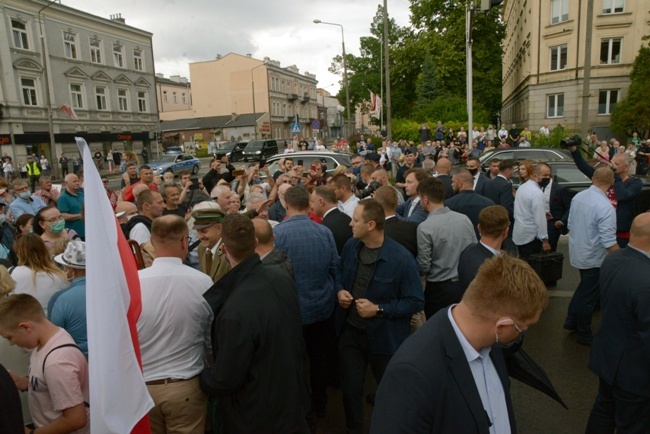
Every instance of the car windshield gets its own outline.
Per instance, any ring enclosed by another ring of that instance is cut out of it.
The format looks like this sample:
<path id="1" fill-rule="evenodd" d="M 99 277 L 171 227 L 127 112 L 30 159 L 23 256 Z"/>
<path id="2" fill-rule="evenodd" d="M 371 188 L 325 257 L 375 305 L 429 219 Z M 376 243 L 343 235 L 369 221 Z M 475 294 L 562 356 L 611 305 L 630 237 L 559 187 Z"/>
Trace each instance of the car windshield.
<path id="1" fill-rule="evenodd" d="M 226 151 L 230 151 L 235 147 L 236 143 L 232 142 L 227 142 L 229 143 L 223 143 L 220 148 L 222 150 Z"/>
<path id="2" fill-rule="evenodd" d="M 256 150 L 261 148 L 263 142 L 258 140 L 254 140 L 249 142 L 246 147 L 247 150 Z"/>
<path id="3" fill-rule="evenodd" d="M 564 166 L 560 167 L 556 166 L 552 168 L 554 176 L 557 181 L 561 183 L 566 182 L 582 182 L 591 183 L 590 179 L 584 174 L 576 167 L 570 167 Z"/>
<path id="4" fill-rule="evenodd" d="M 171 163 L 175 162 L 176 156 L 177 155 L 164 155 L 153 161 L 160 163 Z"/>

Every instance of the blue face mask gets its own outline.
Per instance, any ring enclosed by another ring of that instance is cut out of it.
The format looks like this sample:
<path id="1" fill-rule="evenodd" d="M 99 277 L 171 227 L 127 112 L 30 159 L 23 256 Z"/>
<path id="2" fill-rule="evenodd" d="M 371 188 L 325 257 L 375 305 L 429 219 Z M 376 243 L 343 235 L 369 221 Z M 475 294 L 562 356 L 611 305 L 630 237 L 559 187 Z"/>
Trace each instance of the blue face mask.
<path id="1" fill-rule="evenodd" d="M 31 196 L 30 192 L 28 191 L 20 193 L 19 197 L 24 200 L 28 200 Z"/>
<path id="2" fill-rule="evenodd" d="M 0 225 L 2 225 L 6 220 L 6 215 L 4 214 L 0 214 Z"/>

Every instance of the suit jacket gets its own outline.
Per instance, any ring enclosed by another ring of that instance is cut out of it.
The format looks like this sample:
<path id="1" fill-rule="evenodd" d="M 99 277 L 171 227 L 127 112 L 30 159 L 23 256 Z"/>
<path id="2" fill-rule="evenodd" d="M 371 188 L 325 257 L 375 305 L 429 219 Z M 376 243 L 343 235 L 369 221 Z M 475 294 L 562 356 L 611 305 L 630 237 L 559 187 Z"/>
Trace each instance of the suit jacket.
<path id="1" fill-rule="evenodd" d="M 478 231 L 479 215 L 482 210 L 487 207 L 495 204 L 493 201 L 481 195 L 475 191 L 469 190 L 465 190 L 459 192 L 453 197 L 445 201 L 444 205 L 453 211 L 455 211 L 465 215 L 469 218 L 473 225 L 477 239 L 481 238 Z"/>
<path id="2" fill-rule="evenodd" d="M 384 231 L 385 235 L 396 241 L 409 251 L 414 257 L 417 257 L 417 225 L 405 221 L 401 221 L 394 217 L 385 220 Z"/>
<path id="3" fill-rule="evenodd" d="M 485 174 L 481 172 L 479 174 L 475 189 L 474 190 L 475 192 L 481 195 L 485 195 L 485 187 L 490 181 L 490 180 Z"/>
<path id="4" fill-rule="evenodd" d="M 216 257 L 212 261 L 212 266 L 210 270 L 207 270 L 207 261 L 205 253 L 207 249 L 201 245 L 196 248 L 198 249 L 199 263 L 199 267 L 200 271 L 210 276 L 215 283 L 224 275 L 230 270 L 230 264 L 226 261 L 225 257 L 220 249 L 218 249 Z"/>
<path id="5" fill-rule="evenodd" d="M 201 389 L 212 397 L 217 395 L 226 433 L 308 433 L 305 420 L 309 400 L 304 372 L 305 359 L 302 344 L 302 323 L 295 284 L 284 271 L 274 267 L 263 265 L 257 254 L 253 254 L 235 267 L 204 294 L 215 315 L 212 325 L 212 344 L 215 360 L 213 366 L 204 370 L 200 378 Z"/>
<path id="6" fill-rule="evenodd" d="M 282 222 L 286 216 L 286 209 L 282 205 L 281 201 L 279 200 L 269 207 L 268 211 L 269 215 L 269 219 L 279 222 Z"/>
<path id="7" fill-rule="evenodd" d="M 488 434 L 490 421 L 482 402 L 466 357 L 449 319 L 447 309 L 442 309 L 415 333 L 404 342 L 392 358 L 378 387 L 371 426 L 370 434 L 419 433 L 473 433 Z M 493 347 L 490 356 L 503 385 L 512 433 L 516 433 L 516 429 L 509 388 L 510 384 L 502 350 Z"/>
<path id="8" fill-rule="evenodd" d="M 419 201 L 416 205 L 413 212 L 410 217 L 407 217 L 413 198 L 410 198 L 396 208 L 396 217 L 400 220 L 409 222 L 418 225 L 424 221 L 428 217 L 428 213 L 421 207 L 421 203 Z"/>
<path id="9" fill-rule="evenodd" d="M 650 332 L 650 258 L 629 246 L 607 256 L 601 267 L 600 280 L 602 319 L 593 341 L 589 368 L 609 385 L 614 385 L 628 392 L 646 397 L 650 397 Z"/>
<path id="10" fill-rule="evenodd" d="M 463 294 L 476 275 L 478 270 L 483 263 L 494 256 L 492 252 L 479 242 L 475 244 L 470 245 L 464 249 L 459 258 L 458 272 L 459 280 L 459 284 Z"/>
<path id="11" fill-rule="evenodd" d="M 554 180 L 551 185 L 550 199 L 549 204 L 550 212 L 553 217 L 553 220 L 549 221 L 549 225 L 559 220 L 565 225 L 560 233 L 564 234 L 568 233 L 568 219 L 570 208 L 571 198 L 567 190 L 561 185 Z"/>
<path id="12" fill-rule="evenodd" d="M 436 179 L 442 182 L 445 186 L 445 199 L 449 199 L 455 195 L 455 193 L 452 187 L 452 178 L 450 175 L 444 174 L 440 174 L 438 175 L 437 175 Z"/>
<path id="13" fill-rule="evenodd" d="M 484 196 L 493 201 L 497 205 L 501 205 L 507 209 L 511 225 L 514 224 L 514 196 L 512 190 L 512 184 L 507 180 L 500 176 L 498 176 L 491 180 L 485 185 L 484 192 Z"/>
<path id="14" fill-rule="evenodd" d="M 350 224 L 351 218 L 337 208 L 335 208 L 327 214 L 323 219 L 322 224 L 328 228 L 333 234 L 338 254 L 340 257 L 344 244 L 353 236 Z"/>

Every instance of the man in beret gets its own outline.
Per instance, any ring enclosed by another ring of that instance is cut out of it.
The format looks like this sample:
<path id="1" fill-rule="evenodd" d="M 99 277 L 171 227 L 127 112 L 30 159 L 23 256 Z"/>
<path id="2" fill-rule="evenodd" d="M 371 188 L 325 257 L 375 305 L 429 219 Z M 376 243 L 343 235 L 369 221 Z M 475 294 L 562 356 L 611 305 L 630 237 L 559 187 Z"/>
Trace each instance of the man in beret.
<path id="1" fill-rule="evenodd" d="M 199 262 L 199 270 L 211 277 L 215 283 L 230 270 L 230 266 L 222 252 L 221 245 L 222 221 L 225 216 L 225 212 L 220 209 L 201 209 L 193 212 L 192 215 L 194 219 L 194 228 L 198 233 L 200 244 L 198 248 Z"/>

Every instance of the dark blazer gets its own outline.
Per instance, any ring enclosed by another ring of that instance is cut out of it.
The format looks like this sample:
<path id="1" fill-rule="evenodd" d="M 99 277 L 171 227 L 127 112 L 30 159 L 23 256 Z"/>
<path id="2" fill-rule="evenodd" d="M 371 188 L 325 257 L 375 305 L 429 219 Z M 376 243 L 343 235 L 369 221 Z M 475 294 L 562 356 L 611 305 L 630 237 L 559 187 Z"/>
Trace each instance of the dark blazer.
<path id="1" fill-rule="evenodd" d="M 305 421 L 309 401 L 304 373 L 304 355 L 302 345 L 302 324 L 295 283 L 285 272 L 273 267 L 263 265 L 257 254 L 253 254 L 235 267 L 203 295 L 216 315 L 212 325 L 212 345 L 215 361 L 213 366 L 204 370 L 200 378 L 201 389 L 211 396 L 217 396 L 226 433 L 304 433 L 308 431 Z"/>
<path id="2" fill-rule="evenodd" d="M 485 187 L 490 181 L 490 180 L 485 174 L 481 172 L 479 174 L 475 189 L 473 190 L 477 193 L 481 195 L 485 195 Z"/>
<path id="3" fill-rule="evenodd" d="M 443 204 L 451 210 L 458 212 L 467 216 L 473 224 L 477 239 L 481 238 L 478 231 L 479 215 L 482 210 L 487 207 L 495 204 L 493 201 L 481 195 L 475 191 L 469 190 L 464 190 L 459 192 L 453 197 L 445 201 Z"/>
<path id="4" fill-rule="evenodd" d="M 353 236 L 351 227 L 350 226 L 351 218 L 346 214 L 342 212 L 337 208 L 335 208 L 327 214 L 323 219 L 322 224 L 328 228 L 333 234 L 338 254 L 340 257 L 344 244 Z"/>
<path id="5" fill-rule="evenodd" d="M 567 225 L 570 208 L 571 200 L 570 194 L 568 192 L 564 187 L 554 180 L 552 181 L 551 188 L 549 206 L 551 215 L 554 219 L 549 222 L 553 222 L 560 220 L 564 225 L 564 230 L 561 232 L 564 234 L 568 233 Z"/>
<path id="6" fill-rule="evenodd" d="M 478 270 L 483 263 L 488 259 L 492 258 L 494 254 L 479 242 L 468 246 L 464 249 L 459 258 L 458 270 L 459 284 L 463 294 L 469 285 L 475 277 Z"/>
<path id="7" fill-rule="evenodd" d="M 416 205 L 413 212 L 410 217 L 407 217 L 413 198 L 408 198 L 405 202 L 397 207 L 396 212 L 396 217 L 400 220 L 409 222 L 418 225 L 424 221 L 428 217 L 428 213 L 421 207 L 421 203 L 419 201 Z"/>
<path id="8" fill-rule="evenodd" d="M 472 433 L 489 434 L 489 421 L 464 352 L 448 317 L 447 308 L 437 313 L 423 326 L 403 343 L 389 364 L 377 390 L 370 433 L 375 434 L 414 433 Z M 510 385 L 502 350 L 493 347 L 490 355 L 503 385 L 512 433 L 517 433 L 509 389 Z"/>
<path id="9" fill-rule="evenodd" d="M 277 200 L 268 210 L 269 216 L 269 220 L 277 221 L 278 222 L 282 222 L 286 216 L 286 209 L 282 205 L 281 200 Z"/>
<path id="10" fill-rule="evenodd" d="M 493 201 L 497 205 L 501 205 L 507 209 L 511 224 L 514 224 L 514 196 L 512 190 L 512 184 L 503 177 L 497 176 L 496 178 L 489 180 L 484 189 L 484 196 Z"/>
<path id="11" fill-rule="evenodd" d="M 445 199 L 449 199 L 455 195 L 455 193 L 452 187 L 452 178 L 450 175 L 444 174 L 440 174 L 438 175 L 437 175 L 436 179 L 442 182 L 445 186 Z"/>
<path id="12" fill-rule="evenodd" d="M 592 371 L 608 384 L 619 387 L 625 391 L 650 398 L 650 372 L 647 368 L 650 364 L 650 258 L 629 246 L 607 256 L 601 267 L 600 282 L 602 319 L 593 341 L 589 366 Z"/>
<path id="13" fill-rule="evenodd" d="M 396 241 L 409 251 L 415 257 L 417 257 L 417 225 L 404 221 L 400 221 L 395 217 L 385 220 L 384 231 L 385 235 Z"/>

